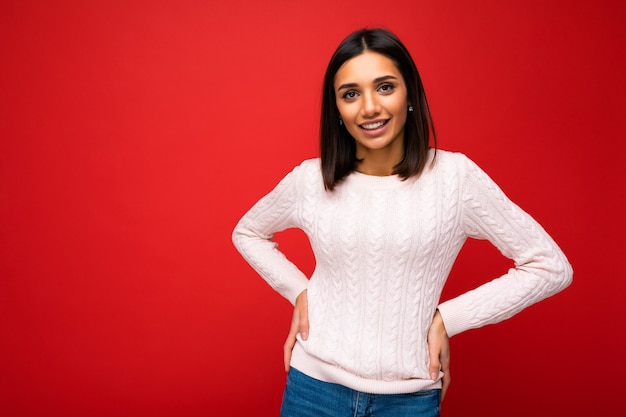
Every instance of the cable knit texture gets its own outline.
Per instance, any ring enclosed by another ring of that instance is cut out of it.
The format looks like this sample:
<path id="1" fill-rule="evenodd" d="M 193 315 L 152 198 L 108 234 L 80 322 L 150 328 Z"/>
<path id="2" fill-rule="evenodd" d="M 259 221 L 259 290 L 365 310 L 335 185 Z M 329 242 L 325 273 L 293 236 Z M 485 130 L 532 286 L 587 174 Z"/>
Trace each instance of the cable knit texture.
<path id="1" fill-rule="evenodd" d="M 440 386 L 440 382 L 429 379 L 429 359 L 426 338 L 435 310 L 439 308 L 449 336 L 508 318 L 525 308 L 563 289 L 571 282 L 572 270 L 564 254 L 538 223 L 508 199 L 496 184 L 474 163 L 463 154 L 438 150 L 435 165 L 427 167 L 420 176 L 403 181 L 397 176 L 377 177 L 354 172 L 342 181 L 332 193 L 324 190 L 318 158 L 305 161 L 291 172 L 241 219 L 233 233 L 233 242 L 244 257 L 269 284 L 293 304 L 298 294 L 307 289 L 310 329 L 307 342 L 299 338 L 293 353 L 292 366 L 315 378 L 371 393 L 406 393 Z M 516 265 L 502 276 L 451 300 L 438 304 L 443 287 L 457 255 L 468 237 L 488 240 Z M 300 228 L 308 235 L 316 260 L 316 269 L 309 279 L 280 252 L 273 238 L 274 233 L 289 228 Z"/>

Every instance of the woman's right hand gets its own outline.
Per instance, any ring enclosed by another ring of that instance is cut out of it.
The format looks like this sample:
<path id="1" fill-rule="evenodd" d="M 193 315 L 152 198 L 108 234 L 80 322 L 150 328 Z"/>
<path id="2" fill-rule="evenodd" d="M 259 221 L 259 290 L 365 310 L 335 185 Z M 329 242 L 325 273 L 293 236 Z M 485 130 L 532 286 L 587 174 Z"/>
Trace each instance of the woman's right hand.
<path id="1" fill-rule="evenodd" d="M 284 346 L 284 361 L 285 371 L 289 372 L 293 347 L 295 346 L 296 341 L 296 337 L 299 333 L 304 341 L 308 339 L 309 326 L 308 319 L 308 309 L 307 290 L 305 290 L 300 293 L 296 299 L 289 333 Z"/>
<path id="2" fill-rule="evenodd" d="M 434 380 L 438 379 L 439 371 L 443 372 L 442 381 L 441 400 L 442 402 L 450 384 L 451 379 L 450 374 L 450 347 L 449 338 L 442 318 L 439 310 L 436 310 L 431 326 L 429 330 L 427 340 L 430 359 L 430 366 L 431 378 Z"/>

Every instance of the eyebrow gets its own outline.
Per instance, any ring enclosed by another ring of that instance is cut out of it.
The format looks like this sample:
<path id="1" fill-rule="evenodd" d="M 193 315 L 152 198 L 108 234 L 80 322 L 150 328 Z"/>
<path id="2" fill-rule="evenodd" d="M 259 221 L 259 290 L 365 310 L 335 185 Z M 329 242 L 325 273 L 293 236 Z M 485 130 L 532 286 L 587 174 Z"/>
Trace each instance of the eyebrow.
<path id="1" fill-rule="evenodd" d="M 397 80 L 397 77 L 390 75 L 386 75 L 377 78 L 373 80 L 374 84 L 389 80 Z M 338 91 L 344 89 L 359 87 L 357 83 L 347 83 L 340 85 L 337 89 Z"/>

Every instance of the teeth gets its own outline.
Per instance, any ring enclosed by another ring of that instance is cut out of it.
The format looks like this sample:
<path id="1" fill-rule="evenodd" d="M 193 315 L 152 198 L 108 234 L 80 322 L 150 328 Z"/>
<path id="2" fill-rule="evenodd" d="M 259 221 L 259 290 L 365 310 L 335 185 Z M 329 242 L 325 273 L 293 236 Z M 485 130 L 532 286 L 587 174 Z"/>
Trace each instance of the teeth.
<path id="1" fill-rule="evenodd" d="M 360 125 L 365 129 L 368 130 L 370 130 L 376 129 L 384 125 L 386 123 L 383 121 L 382 121 L 374 123 Z"/>

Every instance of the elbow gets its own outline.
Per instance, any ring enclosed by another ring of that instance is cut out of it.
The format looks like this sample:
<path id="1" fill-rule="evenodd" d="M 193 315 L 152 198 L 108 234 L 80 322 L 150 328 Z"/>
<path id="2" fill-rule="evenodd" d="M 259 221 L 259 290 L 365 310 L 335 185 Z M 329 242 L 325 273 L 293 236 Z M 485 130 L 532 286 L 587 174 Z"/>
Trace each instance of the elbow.
<path id="1" fill-rule="evenodd" d="M 552 274 L 554 282 L 555 292 L 559 292 L 570 286 L 573 280 L 573 270 L 572 266 L 565 256 L 566 255 L 561 254 L 558 262 L 555 266 Z"/>
<path id="2" fill-rule="evenodd" d="M 232 242 L 235 248 L 245 257 L 245 254 L 254 248 L 257 244 L 269 241 L 274 237 L 272 236 L 266 237 L 250 227 L 244 220 L 241 220 L 235 227 L 232 232 L 231 237 Z"/>
<path id="3" fill-rule="evenodd" d="M 232 232 L 231 236 L 231 240 L 236 249 L 241 252 L 241 239 L 243 235 L 243 232 L 241 222 L 239 222 L 235 227 Z"/>
<path id="4" fill-rule="evenodd" d="M 562 273 L 562 280 L 563 284 L 562 289 L 566 288 L 566 287 L 570 286 L 573 281 L 573 270 L 572 266 L 566 258 L 564 261 L 564 267 Z"/>

